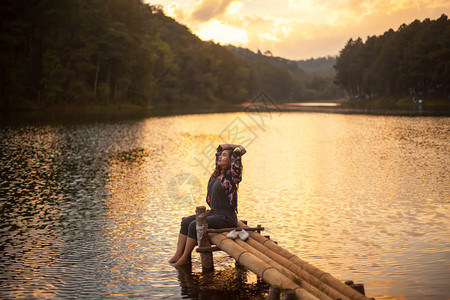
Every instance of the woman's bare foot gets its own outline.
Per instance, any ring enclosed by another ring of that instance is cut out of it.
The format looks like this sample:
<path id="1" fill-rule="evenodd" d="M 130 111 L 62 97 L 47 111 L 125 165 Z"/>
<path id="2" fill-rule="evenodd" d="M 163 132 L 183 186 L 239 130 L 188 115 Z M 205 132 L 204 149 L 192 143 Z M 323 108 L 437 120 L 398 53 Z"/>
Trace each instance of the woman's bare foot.
<path id="1" fill-rule="evenodd" d="M 176 254 L 167 262 L 171 263 L 175 263 L 180 259 L 181 255 L 178 255 Z"/>
<path id="2" fill-rule="evenodd" d="M 177 267 L 190 263 L 191 254 L 197 243 L 197 241 L 198 240 L 187 237 L 186 242 L 185 248 L 183 254 L 176 263 L 172 264 L 176 267 Z"/>
<path id="3" fill-rule="evenodd" d="M 173 264 L 173 266 L 178 267 L 189 264 L 191 261 L 190 259 L 186 259 L 180 258 L 177 262 Z"/>

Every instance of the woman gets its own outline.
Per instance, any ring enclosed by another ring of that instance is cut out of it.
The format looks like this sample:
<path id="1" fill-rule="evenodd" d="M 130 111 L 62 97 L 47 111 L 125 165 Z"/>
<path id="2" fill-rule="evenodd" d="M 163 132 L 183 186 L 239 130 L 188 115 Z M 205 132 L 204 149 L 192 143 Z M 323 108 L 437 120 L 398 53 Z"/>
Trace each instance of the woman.
<path id="1" fill-rule="evenodd" d="M 207 210 L 208 228 L 221 228 L 236 227 L 237 223 L 237 186 L 242 179 L 242 169 L 241 156 L 246 153 L 245 148 L 239 145 L 229 144 L 222 144 L 218 146 L 216 154 L 216 164 L 215 169 L 209 180 L 206 201 L 212 210 Z M 178 239 L 176 254 L 168 261 L 175 266 L 180 266 L 188 263 L 190 259 L 191 253 L 197 243 L 195 215 L 193 215 L 182 219 L 180 233 Z"/>

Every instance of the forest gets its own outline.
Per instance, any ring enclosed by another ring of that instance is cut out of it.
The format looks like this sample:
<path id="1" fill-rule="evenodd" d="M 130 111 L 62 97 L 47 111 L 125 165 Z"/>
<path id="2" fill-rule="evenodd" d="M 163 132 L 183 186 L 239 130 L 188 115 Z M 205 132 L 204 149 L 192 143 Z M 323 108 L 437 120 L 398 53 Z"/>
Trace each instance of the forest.
<path id="1" fill-rule="evenodd" d="M 294 61 L 279 57 L 274 57 L 269 50 L 262 53 L 259 49 L 256 54 L 248 49 L 227 45 L 226 48 L 242 59 L 249 66 L 255 80 L 260 83 L 256 85 L 260 89 L 269 89 L 270 94 L 277 95 L 286 92 L 292 91 L 282 98 L 293 101 L 310 100 L 322 100 L 337 99 L 345 97 L 346 93 L 336 85 L 334 81 L 336 72 L 333 67 L 336 61 L 335 57 L 318 58 L 298 61 Z M 272 81 L 281 76 L 283 79 L 279 84 L 276 80 L 277 85 L 272 87 Z M 270 76 L 276 70 L 281 74 Z M 279 90 L 274 90 L 277 86 L 282 88 Z"/>
<path id="2" fill-rule="evenodd" d="M 250 100 L 262 89 L 279 102 L 316 98 L 330 98 L 342 93 L 334 86 L 332 76 L 308 76 L 294 63 L 276 63 L 272 60 L 259 59 L 253 60 L 239 56 L 220 44 L 202 41 L 187 28 L 164 14 L 162 7 L 145 4 L 139 0 L 43 0 L 39 1 L 5 0 L 0 3 L 0 43 L 2 51 L 0 58 L 0 109 L 35 109 L 70 106 L 130 104 L 147 106 L 235 104 Z M 266 55 L 254 54 L 260 58 Z"/>
<path id="3" fill-rule="evenodd" d="M 397 97 L 411 96 L 411 98 L 421 98 L 426 99 L 433 98 L 446 100 L 449 96 L 450 74 L 450 22 L 445 14 L 435 20 L 426 19 L 422 21 L 416 20 L 408 25 L 404 24 L 396 31 L 391 29 L 380 36 L 369 36 L 364 43 L 361 38 L 355 40 L 350 39 L 340 52 L 335 65 L 336 73 L 336 82 L 341 88 L 345 89 L 352 99 L 392 96 Z"/>
<path id="4" fill-rule="evenodd" d="M 292 61 L 273 56 L 269 51 L 255 53 L 249 50 L 201 40 L 186 27 L 165 15 L 161 7 L 144 3 L 140 0 L 43 0 L 39 1 L 3 0 L 0 4 L 0 44 L 2 51 L 0 57 L 0 110 L 82 106 L 106 106 L 124 104 L 153 107 L 178 106 L 210 106 L 236 104 L 253 99 L 260 91 L 264 91 L 278 102 L 335 99 L 344 97 L 348 93 L 352 98 L 389 95 L 409 95 L 447 97 L 450 74 L 450 26 L 446 15 L 434 21 L 428 19 L 401 26 L 397 31 L 390 30 L 383 35 L 368 37 L 366 41 L 350 39 L 337 58 L 332 57 L 299 61 Z M 336 62 L 334 71 L 329 67 Z"/>

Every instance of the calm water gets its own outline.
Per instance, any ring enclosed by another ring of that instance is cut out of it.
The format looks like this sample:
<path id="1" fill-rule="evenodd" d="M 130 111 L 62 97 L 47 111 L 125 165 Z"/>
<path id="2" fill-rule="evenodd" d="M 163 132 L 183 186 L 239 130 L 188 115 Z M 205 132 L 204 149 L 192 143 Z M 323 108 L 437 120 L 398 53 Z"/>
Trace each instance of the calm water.
<path id="1" fill-rule="evenodd" d="M 151 118 L 136 121 L 108 122 L 62 125 L 0 126 L 0 283 L 0 298 L 168 298 L 210 297 L 241 292 L 241 298 L 263 297 L 267 287 L 248 272 L 234 268 L 234 261 L 222 253 L 215 253 L 217 272 L 205 279 L 201 275 L 198 254 L 194 254 L 192 269 L 177 270 L 166 262 L 173 254 L 181 217 L 192 214 L 196 205 L 204 205 L 205 190 L 213 159 L 213 148 L 224 139 L 245 144 L 248 152 L 243 158 L 244 179 L 239 188 L 239 217 L 253 225 L 262 224 L 275 241 L 297 255 L 342 280 L 350 279 L 365 285 L 367 295 L 379 299 L 448 299 L 450 295 L 450 243 L 449 118 L 290 113 L 263 115 L 240 113 L 229 113 Z"/>

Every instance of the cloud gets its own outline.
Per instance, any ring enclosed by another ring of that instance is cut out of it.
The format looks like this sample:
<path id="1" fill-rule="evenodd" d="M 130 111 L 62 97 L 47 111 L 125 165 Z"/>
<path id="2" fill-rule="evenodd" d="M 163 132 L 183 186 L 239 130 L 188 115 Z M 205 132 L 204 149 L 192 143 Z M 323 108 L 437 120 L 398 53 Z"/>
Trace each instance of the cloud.
<path id="1" fill-rule="evenodd" d="M 248 42 L 247 32 L 245 30 L 226 25 L 217 20 L 213 19 L 206 23 L 200 24 L 196 33 L 201 39 L 206 40 L 212 40 L 223 44 L 244 45 Z"/>
<path id="2" fill-rule="evenodd" d="M 185 10 L 178 4 L 179 3 L 173 2 L 168 5 L 168 6 L 165 13 L 170 16 L 172 17 L 179 22 L 184 22 L 182 21 L 186 18 L 185 14 Z"/>
<path id="3" fill-rule="evenodd" d="M 191 14 L 191 20 L 194 21 L 204 22 L 220 16 L 226 12 L 227 8 L 232 2 L 237 0 L 200 0 L 194 8 L 193 12 Z"/>
<path id="4" fill-rule="evenodd" d="M 258 36 L 248 33 L 248 47 L 253 50 L 260 49 L 261 51 L 270 50 L 274 55 L 294 59 L 299 59 L 331 55 L 337 55 L 349 39 L 360 37 L 364 40 L 369 36 L 382 34 L 391 28 L 395 30 L 403 23 L 409 24 L 416 19 L 422 20 L 426 18 L 436 19 L 443 13 L 449 14 L 450 6 L 448 0 L 437 1 L 393 0 L 385 0 L 371 1 L 367 0 L 325 1 L 297 0 L 289 0 L 293 12 L 297 17 L 285 15 L 282 21 L 275 18 L 260 18 L 260 22 L 265 24 L 258 24 L 254 29 L 250 26 L 249 31 L 257 31 L 259 27 L 264 34 Z M 279 27 L 282 23 L 287 29 L 281 35 L 280 30 L 269 29 L 271 27 Z M 278 38 L 268 39 L 275 34 Z"/>
<path id="5" fill-rule="evenodd" d="M 178 1 L 183 3 L 183 6 L 174 1 L 167 5 L 165 13 L 170 16 L 176 19 L 178 22 L 186 24 L 190 27 L 195 27 L 200 24 L 208 22 L 214 19 L 219 20 L 224 16 L 222 15 L 237 13 L 241 6 L 240 0 L 197 0 L 194 5 L 187 4 L 186 1 Z"/>
<path id="6" fill-rule="evenodd" d="M 416 19 L 437 18 L 443 13 L 449 15 L 450 9 L 450 0 L 285 0 L 281 1 L 261 0 L 257 1 L 241 0 L 177 0 L 182 6 L 173 1 L 169 6 L 168 14 L 187 26 L 202 39 L 215 41 L 224 44 L 229 43 L 239 46 L 246 47 L 254 51 L 260 50 L 263 52 L 269 49 L 274 55 L 294 59 L 299 59 L 332 55 L 337 55 L 349 39 L 360 37 L 364 40 L 367 36 L 380 35 L 391 28 L 395 30 L 403 23 L 409 24 Z"/>
<path id="7" fill-rule="evenodd" d="M 279 38 L 271 38 L 266 35 L 259 35 L 257 36 L 250 34 L 247 46 L 254 51 L 259 50 L 263 51 L 270 50 L 276 56 L 284 57 L 292 59 L 298 59 L 325 56 L 337 54 L 338 50 L 344 45 L 345 41 L 342 37 L 343 29 L 332 25 L 328 25 L 303 22 L 285 23 L 288 29 L 283 29 L 283 26 L 276 26 L 271 35 Z M 272 21 L 273 25 L 278 22 Z"/>

